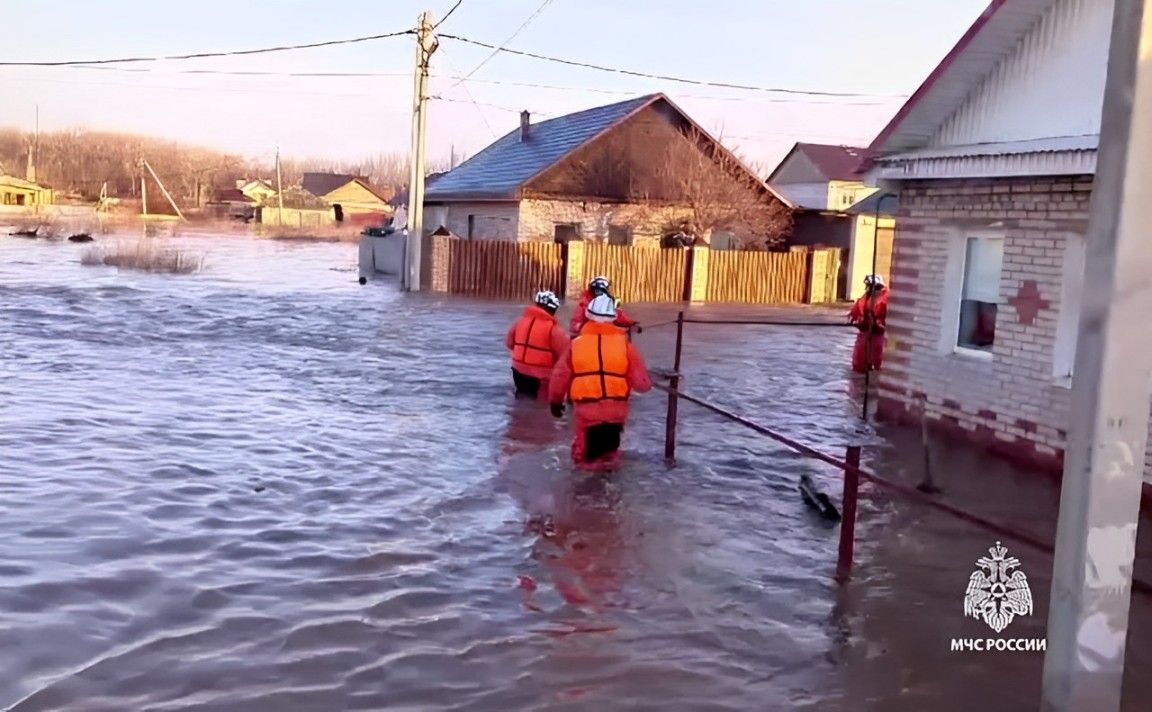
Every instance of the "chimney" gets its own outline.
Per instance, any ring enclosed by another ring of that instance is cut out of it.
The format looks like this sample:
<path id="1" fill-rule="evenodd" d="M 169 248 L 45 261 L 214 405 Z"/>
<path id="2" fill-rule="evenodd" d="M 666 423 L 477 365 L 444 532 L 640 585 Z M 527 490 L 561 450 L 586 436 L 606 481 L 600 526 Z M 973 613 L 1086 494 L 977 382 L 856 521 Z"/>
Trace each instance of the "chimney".
<path id="1" fill-rule="evenodd" d="M 521 111 L 520 132 L 520 142 L 527 142 L 530 135 L 530 114 L 527 110 Z"/>

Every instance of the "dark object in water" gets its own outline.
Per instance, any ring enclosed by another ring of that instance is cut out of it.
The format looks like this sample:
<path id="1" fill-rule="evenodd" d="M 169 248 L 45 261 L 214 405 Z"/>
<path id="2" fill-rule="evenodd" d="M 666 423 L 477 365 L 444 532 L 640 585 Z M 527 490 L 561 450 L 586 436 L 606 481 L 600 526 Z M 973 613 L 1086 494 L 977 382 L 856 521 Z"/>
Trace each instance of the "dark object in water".
<path id="1" fill-rule="evenodd" d="M 358 280 L 359 284 L 361 285 L 365 285 L 368 281 L 366 277 L 362 276 L 360 276 Z"/>
<path id="2" fill-rule="evenodd" d="M 39 227 L 28 229 L 22 229 L 14 231 L 11 234 L 15 236 L 32 237 L 36 237 L 38 233 Z"/>
<path id="3" fill-rule="evenodd" d="M 83 243 L 92 242 L 94 238 L 88 233 L 83 232 L 75 234 L 68 236 L 68 241 L 78 243 Z"/>
<path id="4" fill-rule="evenodd" d="M 834 521 L 839 521 L 842 516 L 826 494 L 818 489 L 809 474 L 803 474 L 800 479 L 799 490 L 805 502 L 816 510 L 825 518 Z"/>
<path id="5" fill-rule="evenodd" d="M 367 226 L 361 233 L 361 235 L 366 236 L 385 237 L 395 233 L 396 229 L 390 225 L 385 226 Z"/>

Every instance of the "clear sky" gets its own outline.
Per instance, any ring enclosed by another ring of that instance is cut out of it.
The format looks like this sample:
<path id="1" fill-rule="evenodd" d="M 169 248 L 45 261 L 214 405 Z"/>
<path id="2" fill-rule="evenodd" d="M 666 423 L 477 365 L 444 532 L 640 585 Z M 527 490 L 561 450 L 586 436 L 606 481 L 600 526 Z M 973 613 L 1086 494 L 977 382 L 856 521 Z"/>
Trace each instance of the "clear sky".
<path id="1" fill-rule="evenodd" d="M 868 94 L 857 98 L 804 97 L 686 85 L 631 77 L 500 54 L 461 86 L 451 77 L 469 73 L 490 51 L 445 39 L 433 59 L 432 101 L 429 122 L 429 155 L 446 158 L 451 149 L 470 155 L 515 126 L 522 108 L 541 118 L 663 90 L 700 123 L 753 161 L 771 166 L 795 140 L 866 145 L 986 6 L 985 0 L 550 0 L 508 47 L 586 62 L 670 76 L 779 88 Z M 278 144 L 285 155 L 356 158 L 381 152 L 408 150 L 415 39 L 405 36 L 357 44 L 243 57 L 123 65 L 118 69 L 0 67 L 0 126 L 32 127 L 38 103 L 41 130 L 81 127 L 120 130 L 178 139 L 258 157 L 270 157 Z M 58 61 L 243 49 L 379 34 L 413 27 L 422 9 L 441 17 L 455 0 L 123 0 L 3 1 L 20 7 L 4 14 L 0 61 Z M 440 30 L 499 45 L 539 8 L 544 0 L 465 0 Z M 372 72 L 386 76 L 331 78 L 186 74 L 189 69 L 283 72 Z M 505 82 L 552 85 L 561 89 L 523 86 Z"/>

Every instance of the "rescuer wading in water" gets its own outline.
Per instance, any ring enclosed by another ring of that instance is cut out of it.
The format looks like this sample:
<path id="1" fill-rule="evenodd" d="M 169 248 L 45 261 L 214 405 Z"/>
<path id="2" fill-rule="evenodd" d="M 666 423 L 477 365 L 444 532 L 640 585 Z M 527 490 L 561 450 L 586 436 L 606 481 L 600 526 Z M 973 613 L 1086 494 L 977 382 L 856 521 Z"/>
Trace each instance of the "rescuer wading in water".
<path id="1" fill-rule="evenodd" d="M 556 417 L 563 416 L 565 399 L 569 397 L 574 404 L 575 433 L 572 448 L 572 457 L 577 466 L 595 470 L 613 469 L 619 464 L 621 436 L 629 413 L 629 398 L 632 391 L 645 392 L 651 389 L 652 385 L 646 366 L 639 352 L 629 341 L 624 329 L 616 325 L 618 315 L 614 300 L 605 294 L 591 300 L 586 310 L 587 321 L 567 352 L 558 360 L 552 375 L 550 390 L 551 413 Z"/>
<path id="2" fill-rule="evenodd" d="M 561 303 L 552 291 L 541 291 L 535 295 L 534 303 L 526 307 L 522 315 L 510 328 L 506 337 L 506 346 L 511 351 L 513 380 L 518 396 L 546 399 L 549 391 L 548 384 L 554 365 L 567 350 L 570 342 L 568 337 L 557 323 L 555 315 Z"/>
<path id="3" fill-rule="evenodd" d="M 569 330 L 573 339 L 577 336 L 588 319 L 586 312 L 589 305 L 596 297 L 603 295 L 610 296 L 610 283 L 607 277 L 598 276 L 591 280 L 588 286 L 582 295 L 581 300 L 572 317 Z M 626 315 L 620 308 L 616 309 L 615 325 L 627 330 L 634 326 L 638 326 L 637 322 Z"/>
<path id="4" fill-rule="evenodd" d="M 852 370 L 858 373 L 881 370 L 885 345 L 886 320 L 889 292 L 881 275 L 871 274 L 864 278 L 866 292 L 853 304 L 847 319 L 859 329 L 852 356 Z"/>

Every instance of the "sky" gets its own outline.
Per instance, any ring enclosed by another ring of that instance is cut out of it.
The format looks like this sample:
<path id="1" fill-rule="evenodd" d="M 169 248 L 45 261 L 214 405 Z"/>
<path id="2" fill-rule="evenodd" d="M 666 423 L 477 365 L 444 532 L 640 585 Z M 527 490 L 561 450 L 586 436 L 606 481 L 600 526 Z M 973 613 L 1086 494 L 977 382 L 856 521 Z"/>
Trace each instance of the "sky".
<path id="1" fill-rule="evenodd" d="M 492 51 L 443 37 L 432 59 L 427 152 L 432 160 L 472 154 L 518 125 L 520 110 L 529 110 L 535 120 L 660 91 L 752 163 L 769 170 L 796 141 L 866 146 L 987 5 L 987 0 L 596 0 L 463 0 L 438 31 L 500 46 L 522 27 L 507 47 L 592 64 L 673 77 L 775 89 L 859 94 L 863 96 L 835 97 L 717 88 L 628 76 L 500 53 L 485 62 Z M 80 128 L 124 131 L 180 140 L 268 160 L 278 147 L 284 155 L 351 160 L 380 153 L 406 152 L 410 144 L 415 39 L 408 35 L 354 44 L 238 57 L 105 65 L 101 68 L 0 67 L 0 126 L 34 127 L 38 105 L 40 130 Z M 197 0 L 191 3 L 168 0 L 57 0 L 51 3 L 0 0 L 20 7 L 5 14 L 0 62 L 85 60 L 248 49 L 382 34 L 412 28 L 424 9 L 441 19 L 456 0 Z M 284 77 L 285 72 L 330 72 L 370 74 L 350 77 Z M 188 74 L 189 70 L 276 73 L 269 75 Z"/>

